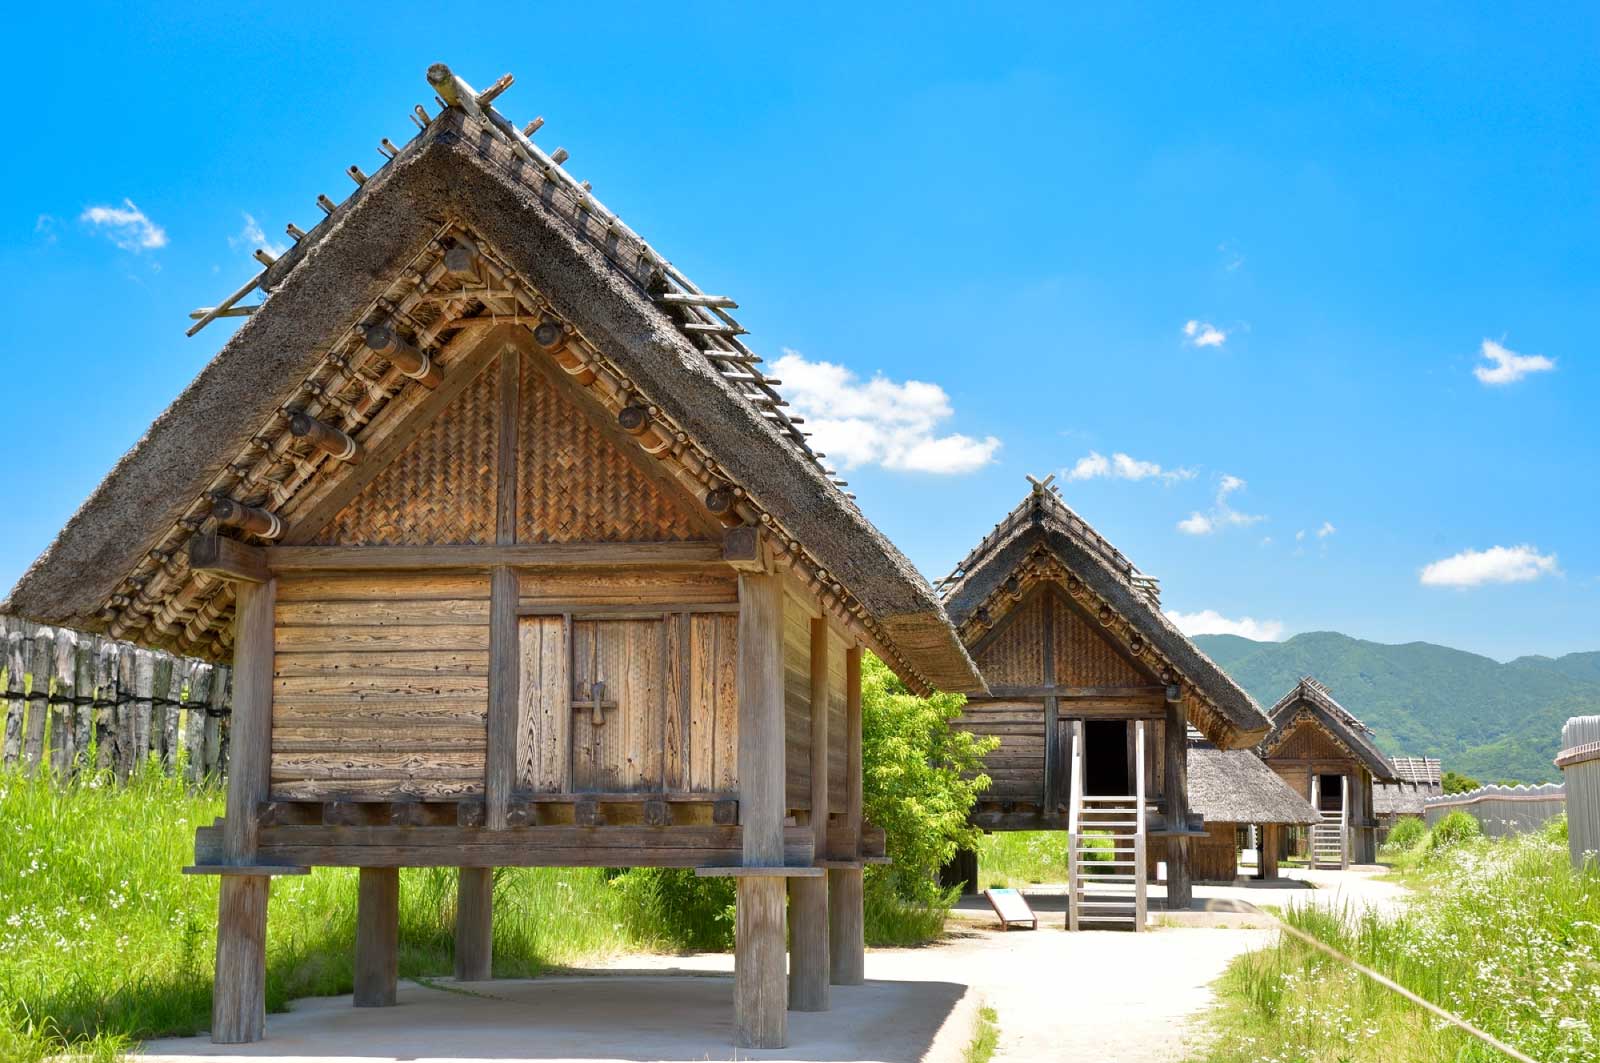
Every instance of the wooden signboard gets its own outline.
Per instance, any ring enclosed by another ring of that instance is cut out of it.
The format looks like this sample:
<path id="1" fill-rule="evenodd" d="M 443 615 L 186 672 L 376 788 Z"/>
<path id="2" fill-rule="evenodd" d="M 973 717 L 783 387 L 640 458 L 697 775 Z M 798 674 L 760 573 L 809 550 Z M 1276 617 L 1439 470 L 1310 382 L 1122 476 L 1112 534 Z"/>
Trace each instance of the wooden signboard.
<path id="1" fill-rule="evenodd" d="M 1003 928 L 1008 930 L 1014 925 L 1026 924 L 1029 929 L 1037 929 L 1037 917 L 1020 891 L 1008 888 L 992 888 L 984 890 L 984 895 L 1002 923 Z"/>

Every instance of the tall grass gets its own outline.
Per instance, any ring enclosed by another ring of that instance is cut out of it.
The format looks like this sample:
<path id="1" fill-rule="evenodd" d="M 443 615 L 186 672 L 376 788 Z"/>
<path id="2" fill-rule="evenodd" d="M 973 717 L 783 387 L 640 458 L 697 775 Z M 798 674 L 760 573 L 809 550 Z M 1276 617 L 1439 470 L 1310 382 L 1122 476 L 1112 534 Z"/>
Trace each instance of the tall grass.
<path id="1" fill-rule="evenodd" d="M 1574 874 L 1565 847 L 1549 833 L 1494 842 L 1469 837 L 1436 847 L 1423 837 L 1414 844 L 1411 879 L 1420 891 L 1403 913 L 1387 918 L 1367 910 L 1335 912 L 1309 907 L 1291 909 L 1287 921 L 1539 1060 L 1592 1060 L 1600 1057 L 1600 873 Z M 1368 1060 L 1396 1063 L 1502 1060 L 1499 1053 L 1310 947 L 1292 941 L 1240 958 L 1219 983 L 1220 1004 L 1214 1016 L 1218 1036 L 1206 1057 L 1214 1063 Z"/>
<path id="2" fill-rule="evenodd" d="M 219 792 L 189 793 L 181 782 L 152 770 L 119 787 L 0 774 L 0 1059 L 30 1061 L 48 1058 L 67 1046 L 104 1060 L 135 1040 L 162 1034 L 193 1033 L 208 1027 L 217 897 L 216 879 L 179 874 L 192 859 L 193 831 L 223 811 Z M 602 869 L 519 869 L 496 872 L 494 954 L 496 975 L 524 976 L 624 948 L 664 944 L 671 935 L 627 920 L 628 895 L 609 885 Z M 269 909 L 267 1000 L 276 1011 L 295 997 L 349 992 L 352 984 L 356 871 L 324 868 L 306 876 L 275 879 Z M 456 872 L 447 868 L 403 871 L 399 957 L 403 977 L 448 974 L 451 969 Z"/>

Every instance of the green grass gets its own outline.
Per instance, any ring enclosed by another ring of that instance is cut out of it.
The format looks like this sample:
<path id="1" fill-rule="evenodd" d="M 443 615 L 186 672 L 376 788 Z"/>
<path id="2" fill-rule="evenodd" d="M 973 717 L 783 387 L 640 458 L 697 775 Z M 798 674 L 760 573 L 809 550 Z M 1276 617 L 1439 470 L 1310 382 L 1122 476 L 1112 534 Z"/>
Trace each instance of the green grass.
<path id="1" fill-rule="evenodd" d="M 973 1037 L 963 1054 L 963 1063 L 989 1063 L 997 1047 L 998 1039 L 997 1013 L 993 1007 L 984 1006 L 980 1010 Z"/>
<path id="2" fill-rule="evenodd" d="M 1002 832 L 983 835 L 978 848 L 980 889 L 995 887 L 1021 888 L 1041 884 L 1065 884 L 1068 878 L 1067 861 L 1067 834 L 1063 831 L 1040 831 L 1036 832 Z M 1085 834 L 1085 843 L 1092 851 L 1085 862 L 1085 873 L 1093 873 L 1095 861 L 1111 859 L 1111 836 L 1095 832 Z"/>
<path id="3" fill-rule="evenodd" d="M 192 792 L 179 780 L 151 770 L 119 788 L 87 779 L 64 786 L 48 778 L 0 771 L 0 1060 L 32 1063 L 71 1050 L 106 1060 L 140 1040 L 162 1035 L 195 1033 L 208 1028 L 218 886 L 215 878 L 179 874 L 192 861 L 194 829 L 223 813 L 223 795 L 214 789 Z M 494 973 L 501 977 L 526 977 L 627 950 L 726 949 L 732 943 L 733 887 L 729 879 L 697 879 L 690 870 L 500 869 L 495 876 Z M 318 869 L 310 875 L 275 878 L 268 917 L 268 1009 L 280 1010 L 294 998 L 347 993 L 352 987 L 357 872 L 352 869 Z M 447 975 L 452 971 L 456 872 L 452 869 L 408 869 L 401 872 L 400 968 L 403 978 Z M 865 929 L 869 945 L 916 945 L 941 935 L 948 904 L 909 902 L 897 897 L 882 868 L 867 873 Z"/>
<path id="4" fill-rule="evenodd" d="M 1406 910 L 1394 918 L 1296 907 L 1285 920 L 1539 1060 L 1590 1060 L 1600 1057 L 1600 873 L 1575 874 L 1554 827 L 1545 833 L 1494 842 L 1472 837 L 1435 847 L 1425 835 L 1403 853 L 1385 853 L 1404 862 L 1406 881 L 1420 891 Z M 1378 1061 L 1385 1063 L 1503 1060 L 1501 1054 L 1310 947 L 1293 941 L 1239 958 L 1218 984 L 1219 1003 L 1212 1017 L 1217 1036 L 1204 1058 L 1212 1063 Z"/>

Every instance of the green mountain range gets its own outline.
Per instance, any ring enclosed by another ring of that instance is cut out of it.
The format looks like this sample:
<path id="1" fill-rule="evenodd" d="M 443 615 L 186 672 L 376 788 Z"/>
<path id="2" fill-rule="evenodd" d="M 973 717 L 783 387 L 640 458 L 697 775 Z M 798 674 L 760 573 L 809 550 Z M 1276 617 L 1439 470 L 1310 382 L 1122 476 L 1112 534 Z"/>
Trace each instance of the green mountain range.
<path id="1" fill-rule="evenodd" d="M 1378 746 L 1387 753 L 1440 757 L 1443 767 L 1488 782 L 1512 779 L 1524 782 L 1559 781 L 1560 773 L 1552 764 L 1564 722 L 1571 716 L 1600 713 L 1600 652 L 1573 653 L 1559 658 L 1528 656 L 1504 663 L 1471 653 L 1422 642 L 1388 646 L 1333 632 L 1308 632 L 1281 642 L 1258 642 L 1231 635 L 1202 635 L 1193 640 L 1267 709 L 1303 675 L 1312 675 L 1329 687 L 1338 701 L 1374 730 Z"/>

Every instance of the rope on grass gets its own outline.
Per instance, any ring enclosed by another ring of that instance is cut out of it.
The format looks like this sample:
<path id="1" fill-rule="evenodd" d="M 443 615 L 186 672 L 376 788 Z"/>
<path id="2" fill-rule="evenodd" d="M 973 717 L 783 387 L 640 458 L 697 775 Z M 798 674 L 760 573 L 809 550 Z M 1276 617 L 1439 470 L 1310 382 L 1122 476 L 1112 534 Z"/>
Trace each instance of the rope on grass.
<path id="1" fill-rule="evenodd" d="M 1488 1033 L 1436 1005 L 1375 970 L 1360 963 L 1310 934 L 1289 925 L 1268 913 L 1262 913 L 1268 915 L 1281 930 L 1348 965 L 1361 974 L 1426 1010 L 1520 1063 L 1538 1063 L 1540 1062 L 1501 1041 Z"/>

